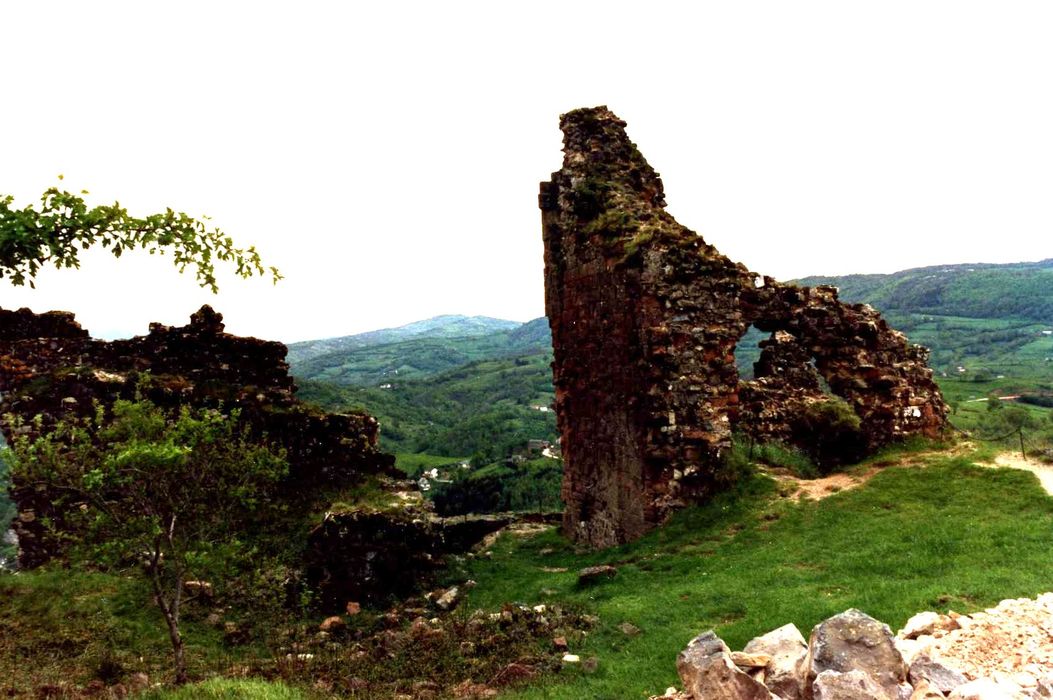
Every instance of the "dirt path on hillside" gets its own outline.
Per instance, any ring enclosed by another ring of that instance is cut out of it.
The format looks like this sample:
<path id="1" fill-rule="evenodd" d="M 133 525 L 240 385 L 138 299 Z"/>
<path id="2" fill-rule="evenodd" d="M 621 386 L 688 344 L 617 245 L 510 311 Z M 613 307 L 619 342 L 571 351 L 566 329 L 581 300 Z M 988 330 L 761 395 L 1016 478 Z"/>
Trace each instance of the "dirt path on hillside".
<path id="1" fill-rule="evenodd" d="M 780 492 L 793 501 L 799 501 L 803 499 L 820 500 L 842 491 L 858 487 L 866 482 L 882 469 L 878 467 L 871 467 L 863 471 L 858 471 L 851 474 L 845 473 L 837 473 L 814 479 L 805 479 L 795 476 L 787 470 L 779 468 L 765 468 L 763 471 L 774 478 L 780 485 Z"/>
<path id="2" fill-rule="evenodd" d="M 1032 472 L 1037 476 L 1043 488 L 1048 494 L 1053 495 L 1053 466 L 1036 460 L 1023 458 L 1020 454 L 1007 452 L 996 456 L 995 466 L 1003 468 L 1013 468 Z"/>
<path id="3" fill-rule="evenodd" d="M 782 468 L 762 468 L 763 471 L 780 483 L 780 493 L 794 501 L 804 499 L 821 500 L 842 491 L 856 488 L 866 483 L 874 476 L 887 468 L 918 466 L 932 458 L 963 454 L 975 448 L 971 443 L 964 442 L 947 451 L 929 451 L 903 455 L 896 459 L 879 460 L 867 466 L 848 472 L 835 473 L 827 476 L 814 479 L 803 479 Z M 1053 469 L 1049 470 L 1050 485 L 1046 489 L 1053 488 Z"/>

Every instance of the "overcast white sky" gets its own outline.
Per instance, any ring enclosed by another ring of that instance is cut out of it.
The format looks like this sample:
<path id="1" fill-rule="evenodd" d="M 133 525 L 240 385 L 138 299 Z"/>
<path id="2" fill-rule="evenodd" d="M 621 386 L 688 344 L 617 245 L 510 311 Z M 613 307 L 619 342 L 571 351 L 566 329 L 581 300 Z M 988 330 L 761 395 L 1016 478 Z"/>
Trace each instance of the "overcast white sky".
<path id="1" fill-rule="evenodd" d="M 66 186 L 144 214 L 166 206 L 211 218 L 240 243 L 253 243 L 287 278 L 279 284 L 226 279 L 215 298 L 164 259 L 88 256 L 81 270 L 43 273 L 34 293 L 0 281 L 0 306 L 71 310 L 97 336 L 143 334 L 151 320 L 180 325 L 204 301 L 224 312 L 229 331 L 290 341 L 352 333 L 451 312 L 526 320 L 543 314 L 542 249 L 536 187 L 561 165 L 559 114 L 575 107 L 606 104 L 628 122 L 629 134 L 665 181 L 671 213 L 735 260 L 782 279 L 812 274 L 883 272 L 938 263 L 1019 261 L 1053 257 L 1053 7 L 1049 2 L 589 2 L 184 2 L 0 2 L 0 134 L 0 190 L 27 205 L 64 173 Z"/>

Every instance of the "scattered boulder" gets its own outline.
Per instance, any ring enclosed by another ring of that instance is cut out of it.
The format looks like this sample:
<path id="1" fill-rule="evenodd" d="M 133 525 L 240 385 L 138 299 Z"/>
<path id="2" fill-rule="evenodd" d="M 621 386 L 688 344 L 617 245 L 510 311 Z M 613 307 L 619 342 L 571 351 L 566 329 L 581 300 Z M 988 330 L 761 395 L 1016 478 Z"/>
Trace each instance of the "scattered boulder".
<path id="1" fill-rule="evenodd" d="M 440 609 L 444 611 L 449 611 L 456 607 L 460 602 L 463 597 L 459 587 L 453 586 L 440 595 L 435 601 L 435 605 Z"/>
<path id="2" fill-rule="evenodd" d="M 731 700 L 770 700 L 774 697 L 764 685 L 739 669 L 732 660 L 730 649 L 711 629 L 693 639 L 677 657 L 677 669 L 686 691 L 696 698 Z"/>
<path id="3" fill-rule="evenodd" d="M 346 629 L 347 625 L 344 619 L 339 616 L 332 616 L 325 619 L 319 626 L 320 631 L 329 633 L 341 631 Z"/>
<path id="4" fill-rule="evenodd" d="M 918 683 L 914 684 L 912 693 L 909 700 L 941 700 L 946 697 L 945 695 L 927 681 L 921 679 Z"/>
<path id="5" fill-rule="evenodd" d="M 819 624 L 812 631 L 806 665 L 809 681 L 813 682 L 824 671 L 835 671 L 845 673 L 852 671 L 861 671 L 869 676 L 893 698 L 898 697 L 898 686 L 907 680 L 907 668 L 902 656 L 895 646 L 891 629 L 885 624 L 856 609 L 850 609 Z"/>
<path id="6" fill-rule="evenodd" d="M 631 637 L 639 635 L 641 632 L 640 628 L 635 625 L 627 621 L 619 624 L 618 629 L 624 634 Z"/>
<path id="7" fill-rule="evenodd" d="M 650 700 L 710 700 L 752 698 L 761 684 L 779 700 L 1013 700 L 1053 698 L 1053 593 L 1045 593 L 1034 599 L 1007 599 L 994 607 L 968 615 L 929 613 L 914 615 L 894 639 L 888 626 L 853 608 L 815 625 L 808 644 L 792 623 L 749 641 L 742 652 L 731 652 L 712 631 L 700 635 L 678 656 L 677 666 L 686 687 L 679 693 L 674 687 Z"/>
<path id="8" fill-rule="evenodd" d="M 752 654 L 744 652 L 731 652 L 731 657 L 736 666 L 742 669 L 749 670 L 761 668 L 762 669 L 766 668 L 771 661 L 771 657 L 766 654 Z"/>
<path id="9" fill-rule="evenodd" d="M 1001 683 L 989 678 L 980 678 L 959 686 L 947 697 L 951 700 L 1028 700 L 1031 696 L 1018 686 L 1010 683 Z"/>
<path id="10" fill-rule="evenodd" d="M 764 654 L 769 656 L 770 660 L 765 670 L 764 683 L 772 692 L 785 700 L 798 700 L 805 695 L 806 683 L 804 661 L 808 651 L 807 643 L 798 628 L 792 622 L 752 640 L 743 648 L 746 654 Z"/>
<path id="11" fill-rule="evenodd" d="M 880 685 L 867 673 L 857 670 L 842 672 L 830 670 L 823 670 L 815 679 L 812 686 L 812 692 L 815 700 L 897 700 L 899 694 L 893 695 Z"/>
<path id="12" fill-rule="evenodd" d="M 613 578 L 617 575 L 617 569 L 609 564 L 582 568 L 578 573 L 578 585 L 589 585 Z"/>
<path id="13" fill-rule="evenodd" d="M 452 688 L 453 696 L 459 700 L 479 700 L 498 696 L 498 691 L 484 684 L 473 683 L 470 679 Z"/>
<path id="14" fill-rule="evenodd" d="M 901 639 L 915 639 L 923 635 L 931 635 L 934 631 L 941 623 L 942 615 L 929 611 L 916 614 L 910 618 L 896 636 Z"/>
<path id="15" fill-rule="evenodd" d="M 538 675 L 538 670 L 533 666 L 517 662 L 506 665 L 501 671 L 500 670 L 490 682 L 490 686 L 503 687 L 511 685 L 534 678 Z"/>
<path id="16" fill-rule="evenodd" d="M 958 671 L 930 658 L 925 655 L 921 655 L 912 662 L 909 669 L 909 680 L 916 687 L 923 681 L 943 693 L 950 693 L 969 680 Z"/>
<path id="17" fill-rule="evenodd" d="M 921 656 L 930 655 L 935 639 L 929 635 L 923 635 L 915 639 L 904 639 L 897 637 L 894 642 L 904 659 L 904 661 L 908 666 Z"/>

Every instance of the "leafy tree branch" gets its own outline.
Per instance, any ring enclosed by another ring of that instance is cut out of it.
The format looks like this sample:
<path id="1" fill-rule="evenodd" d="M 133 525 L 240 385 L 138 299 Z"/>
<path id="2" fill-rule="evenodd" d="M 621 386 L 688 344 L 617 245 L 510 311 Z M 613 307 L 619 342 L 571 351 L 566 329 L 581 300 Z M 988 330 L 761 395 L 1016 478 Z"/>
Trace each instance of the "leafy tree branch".
<path id="1" fill-rule="evenodd" d="M 41 195 L 39 207 L 15 208 L 13 196 L 0 195 L 0 278 L 8 278 L 12 284 L 35 286 L 34 280 L 41 268 L 50 264 L 59 269 L 80 267 L 79 252 L 97 245 L 119 258 L 126 250 L 143 249 L 152 254 L 171 252 L 174 264 L 180 272 L 192 266 L 199 285 L 216 293 L 218 289 L 215 273 L 216 262 L 232 265 L 236 273 L 243 278 L 269 275 L 275 283 L 282 277 L 276 267 L 265 267 L 255 247 L 239 248 L 228 235 L 198 219 L 170 209 L 143 217 L 132 216 L 118 203 L 89 207 L 82 196 L 52 186 Z"/>

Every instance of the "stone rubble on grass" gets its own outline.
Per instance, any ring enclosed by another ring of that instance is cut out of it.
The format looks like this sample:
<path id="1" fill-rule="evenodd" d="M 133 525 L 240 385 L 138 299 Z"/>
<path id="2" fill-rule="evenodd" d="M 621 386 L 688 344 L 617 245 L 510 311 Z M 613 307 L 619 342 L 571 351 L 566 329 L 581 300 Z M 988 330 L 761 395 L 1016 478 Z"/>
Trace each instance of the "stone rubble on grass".
<path id="1" fill-rule="evenodd" d="M 1007 599 L 992 608 L 972 614 L 924 612 L 911 617 L 895 637 L 887 625 L 853 608 L 815 625 L 808 642 L 791 623 L 751 640 L 741 652 L 732 652 L 713 631 L 704 632 L 691 641 L 676 661 L 684 691 L 672 687 L 650 700 L 941 700 L 1053 700 L 1053 593 L 1045 593 L 1034 599 Z"/>
<path id="2" fill-rule="evenodd" d="M 579 585 L 588 585 L 616 577 L 617 570 L 614 566 L 608 565 L 599 565 L 597 566 L 585 567 L 578 572 L 578 581 Z"/>
<path id="3" fill-rule="evenodd" d="M 738 668 L 733 661 L 730 650 L 722 640 L 712 631 L 707 631 L 693 639 L 677 657 L 677 669 L 686 690 L 696 698 L 726 698 L 730 700 L 769 700 L 774 697 L 765 685 Z"/>
<path id="4" fill-rule="evenodd" d="M 840 673 L 860 671 L 868 676 L 881 687 L 889 698 L 898 698 L 898 686 L 907 680 L 907 667 L 900 652 L 896 649 L 891 628 L 857 609 L 850 609 L 822 622 L 813 629 L 809 643 L 809 650 L 805 663 L 808 684 L 813 684 L 823 671 L 834 671 Z M 847 698 L 846 690 L 839 690 L 827 697 Z"/>
<path id="5" fill-rule="evenodd" d="M 774 693 L 784 700 L 801 700 L 804 695 L 803 663 L 808 651 L 808 645 L 800 631 L 794 624 L 790 623 L 752 640 L 744 647 L 744 652 L 750 654 L 767 654 L 771 660 L 765 669 L 762 681 Z"/>
<path id="6" fill-rule="evenodd" d="M 876 682 L 868 673 L 858 670 L 844 671 L 824 670 L 816 676 L 812 686 L 814 700 L 896 700 L 900 697 L 899 693 L 893 694 Z"/>
<path id="7" fill-rule="evenodd" d="M 438 608 L 444 611 L 449 611 L 458 605 L 462 597 L 459 587 L 455 586 L 449 589 L 436 599 L 435 603 Z"/>
<path id="8" fill-rule="evenodd" d="M 627 621 L 618 625 L 618 629 L 625 635 L 631 637 L 638 636 L 641 632 L 640 628 Z"/>

